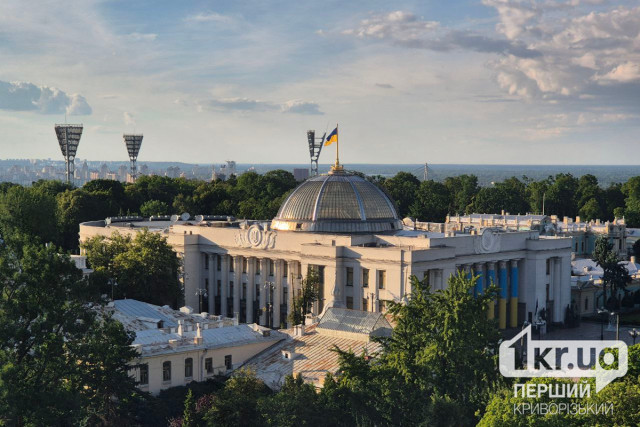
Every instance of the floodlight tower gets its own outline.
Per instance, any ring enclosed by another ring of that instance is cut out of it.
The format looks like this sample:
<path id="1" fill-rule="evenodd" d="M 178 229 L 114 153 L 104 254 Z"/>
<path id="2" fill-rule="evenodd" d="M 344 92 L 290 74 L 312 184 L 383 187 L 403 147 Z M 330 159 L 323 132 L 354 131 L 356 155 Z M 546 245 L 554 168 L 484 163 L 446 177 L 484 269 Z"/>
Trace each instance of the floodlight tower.
<path id="1" fill-rule="evenodd" d="M 137 159 L 140 148 L 142 143 L 143 135 L 141 134 L 124 134 L 123 136 L 128 152 L 130 160 L 130 174 L 134 182 L 137 178 Z"/>
<path id="2" fill-rule="evenodd" d="M 326 135 L 326 131 L 321 138 L 315 138 L 315 130 L 308 130 L 307 133 L 308 143 L 311 162 L 310 172 L 310 176 L 316 176 L 319 174 L 318 169 L 318 161 L 324 142 Z"/>
<path id="3" fill-rule="evenodd" d="M 66 171 L 66 180 L 69 184 L 74 176 L 75 166 L 74 162 L 83 129 L 83 124 L 76 125 L 70 124 L 55 124 L 55 130 L 62 153 L 65 159 Z"/>

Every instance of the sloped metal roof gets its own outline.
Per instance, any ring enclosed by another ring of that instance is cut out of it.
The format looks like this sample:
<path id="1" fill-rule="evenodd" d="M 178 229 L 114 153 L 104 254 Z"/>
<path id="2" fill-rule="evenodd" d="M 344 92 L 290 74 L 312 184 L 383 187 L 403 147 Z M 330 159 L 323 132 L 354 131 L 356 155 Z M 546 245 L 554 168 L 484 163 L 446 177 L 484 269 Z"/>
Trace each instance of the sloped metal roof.
<path id="1" fill-rule="evenodd" d="M 125 315 L 135 318 L 141 317 L 145 318 L 162 320 L 164 324 L 164 327 L 178 327 L 177 322 L 171 317 L 163 313 L 162 307 L 157 306 L 133 299 L 126 299 L 122 300 L 116 300 L 114 303 L 116 310 Z"/>
<path id="2" fill-rule="evenodd" d="M 317 325 L 317 329 L 325 329 L 340 332 L 344 332 L 371 335 L 390 335 L 392 328 L 382 313 L 378 313 L 332 307 L 327 309 Z"/>

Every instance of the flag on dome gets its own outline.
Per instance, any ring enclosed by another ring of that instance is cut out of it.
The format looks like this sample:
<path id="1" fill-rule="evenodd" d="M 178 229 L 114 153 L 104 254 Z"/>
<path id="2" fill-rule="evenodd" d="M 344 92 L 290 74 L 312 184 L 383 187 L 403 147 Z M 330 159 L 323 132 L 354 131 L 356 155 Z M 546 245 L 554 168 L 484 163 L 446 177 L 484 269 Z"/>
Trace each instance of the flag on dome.
<path id="1" fill-rule="evenodd" d="M 337 127 L 327 136 L 326 141 L 324 145 L 327 146 L 333 143 L 333 142 L 337 142 L 338 138 L 338 127 Z"/>

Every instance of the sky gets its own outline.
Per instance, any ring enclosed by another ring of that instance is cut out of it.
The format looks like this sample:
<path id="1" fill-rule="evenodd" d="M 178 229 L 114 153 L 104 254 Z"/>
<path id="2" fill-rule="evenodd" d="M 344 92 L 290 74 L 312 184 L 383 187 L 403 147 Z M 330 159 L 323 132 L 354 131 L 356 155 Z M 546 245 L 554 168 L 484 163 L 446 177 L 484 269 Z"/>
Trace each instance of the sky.
<path id="1" fill-rule="evenodd" d="M 83 123 L 84 129 L 77 156 L 88 160 L 127 160 L 122 133 L 136 132 L 145 134 L 138 161 L 179 161 L 206 165 L 232 159 L 242 163 L 303 163 L 309 160 L 305 131 L 330 132 L 339 122 L 340 158 L 343 163 L 597 164 L 640 164 L 640 4 L 636 1 L 578 0 L 438 0 L 394 1 L 148 0 L 1 0 L 0 9 L 0 158 L 62 158 L 54 133 L 54 123 Z M 320 161 L 330 163 L 335 155 L 334 146 L 324 148 Z"/>

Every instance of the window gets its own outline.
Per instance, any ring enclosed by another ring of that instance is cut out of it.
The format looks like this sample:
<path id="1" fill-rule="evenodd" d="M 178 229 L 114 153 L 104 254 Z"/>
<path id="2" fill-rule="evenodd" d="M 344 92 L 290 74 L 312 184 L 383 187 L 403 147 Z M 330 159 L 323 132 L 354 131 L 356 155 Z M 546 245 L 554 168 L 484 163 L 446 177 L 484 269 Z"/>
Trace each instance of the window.
<path id="1" fill-rule="evenodd" d="M 283 262 L 283 277 L 286 278 L 288 277 L 288 264 L 285 260 L 285 262 Z"/>
<path id="2" fill-rule="evenodd" d="M 247 291 L 247 285 L 248 284 L 244 283 L 242 285 L 242 293 L 241 297 L 242 299 L 246 299 Z"/>
<path id="3" fill-rule="evenodd" d="M 353 286 L 353 268 L 351 267 L 347 267 L 346 270 L 346 286 Z"/>
<path id="4" fill-rule="evenodd" d="M 234 283 L 235 282 L 231 281 L 229 283 L 229 295 L 232 296 L 234 295 L 233 289 L 234 287 Z"/>
<path id="5" fill-rule="evenodd" d="M 171 380 L 171 362 L 166 360 L 163 364 L 163 382 L 170 382 Z"/>
<path id="6" fill-rule="evenodd" d="M 205 253 L 204 255 L 203 253 L 204 259 L 204 266 L 205 270 L 208 270 L 209 268 L 209 255 Z"/>
<path id="7" fill-rule="evenodd" d="M 547 259 L 546 262 L 546 274 L 549 275 L 550 273 L 550 269 L 551 259 Z"/>
<path id="8" fill-rule="evenodd" d="M 229 272 L 234 272 L 234 266 L 235 260 L 232 258 L 230 258 L 229 267 Z"/>
<path id="9" fill-rule="evenodd" d="M 233 368 L 232 363 L 232 355 L 225 355 L 225 366 L 227 370 L 231 370 Z"/>
<path id="10" fill-rule="evenodd" d="M 192 378 L 193 376 L 193 359 L 191 358 L 186 358 L 184 368 L 185 366 L 185 378 Z"/>
<path id="11" fill-rule="evenodd" d="M 365 289 L 366 288 L 369 286 L 369 269 L 363 269 L 362 272 L 362 285 Z"/>
<path id="12" fill-rule="evenodd" d="M 362 304 L 362 310 L 364 311 L 368 311 L 368 299 L 364 298 L 363 297 Z"/>
<path id="13" fill-rule="evenodd" d="M 212 374 L 213 372 L 213 362 L 211 357 L 205 359 L 205 372 L 208 374 Z"/>
<path id="14" fill-rule="evenodd" d="M 260 284 L 256 283 L 255 286 L 255 300 L 259 300 L 260 298 Z"/>
<path id="15" fill-rule="evenodd" d="M 242 271 L 243 273 L 247 273 L 248 261 L 249 260 L 245 257 L 243 257 L 242 266 Z"/>
<path id="16" fill-rule="evenodd" d="M 584 307 L 585 311 L 588 310 L 588 306 L 589 306 L 588 302 L 588 298 L 585 298 L 585 302 Z"/>
<path id="17" fill-rule="evenodd" d="M 216 267 L 217 271 L 221 271 L 221 257 L 220 255 L 216 255 L 217 260 L 216 265 Z"/>
<path id="18" fill-rule="evenodd" d="M 204 287 L 207 291 L 209 288 L 209 279 L 207 278 L 205 278 L 205 287 Z"/>
<path id="19" fill-rule="evenodd" d="M 386 283 L 386 271 L 384 270 L 378 270 L 378 288 L 381 289 L 385 289 Z"/>
<path id="20" fill-rule="evenodd" d="M 270 276 L 274 276 L 275 270 L 275 264 L 273 260 L 269 260 L 269 274 Z"/>
<path id="21" fill-rule="evenodd" d="M 221 280 L 217 280 L 217 295 L 221 295 Z"/>
<path id="22" fill-rule="evenodd" d="M 261 260 L 257 260 L 256 263 L 255 273 L 256 275 L 260 275 L 261 273 L 261 266 L 262 262 Z"/>
<path id="23" fill-rule="evenodd" d="M 346 297 L 346 305 L 347 309 L 353 309 L 353 297 Z"/>
<path id="24" fill-rule="evenodd" d="M 139 384 L 142 385 L 148 385 L 149 375 L 149 369 L 148 364 L 142 364 L 139 369 L 140 375 Z"/>
<path id="25" fill-rule="evenodd" d="M 379 300 L 378 303 L 378 311 L 381 312 L 386 312 L 386 301 L 384 300 Z"/>

